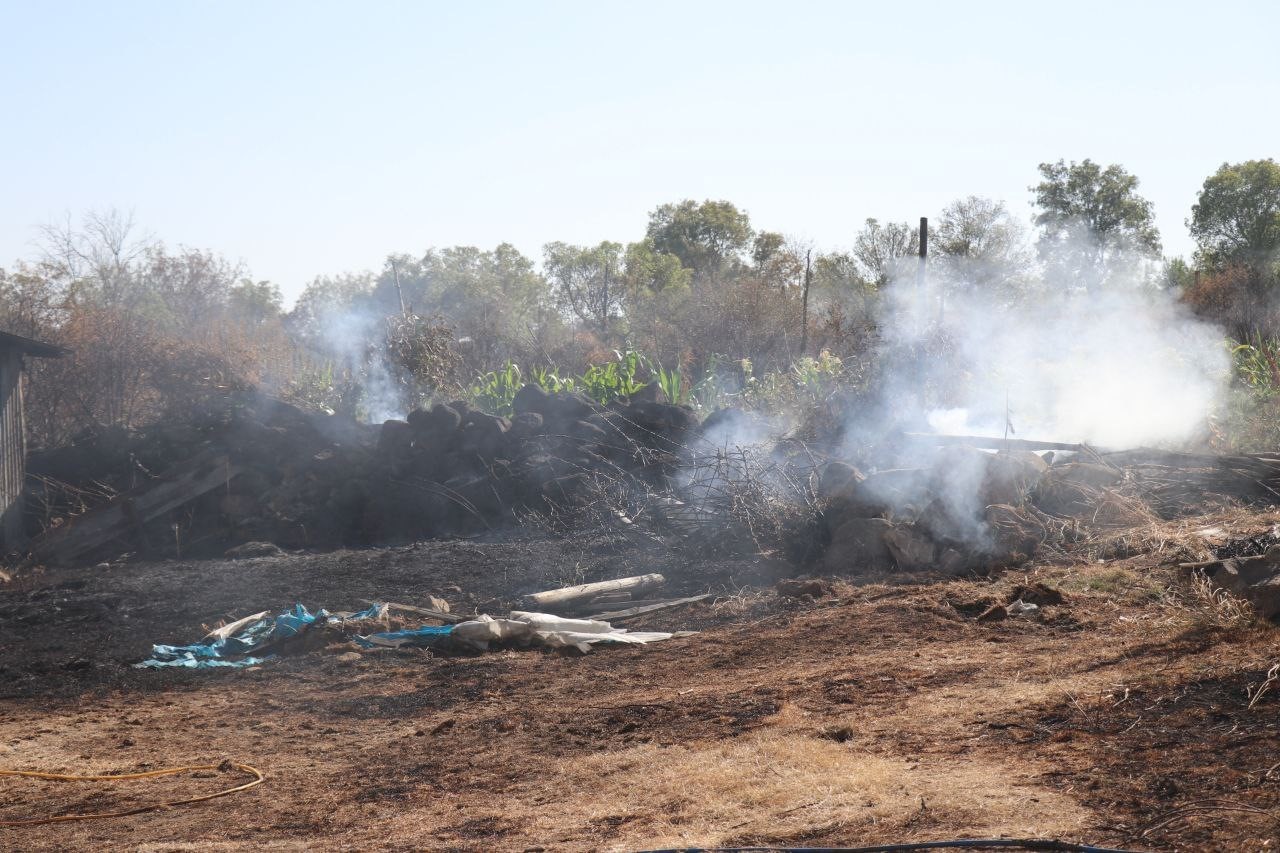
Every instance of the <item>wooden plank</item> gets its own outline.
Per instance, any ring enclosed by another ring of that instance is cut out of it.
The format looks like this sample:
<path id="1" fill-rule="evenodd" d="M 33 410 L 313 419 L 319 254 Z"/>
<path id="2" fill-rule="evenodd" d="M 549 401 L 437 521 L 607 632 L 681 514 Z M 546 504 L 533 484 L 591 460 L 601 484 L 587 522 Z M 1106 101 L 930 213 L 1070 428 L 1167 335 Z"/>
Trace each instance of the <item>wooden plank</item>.
<path id="1" fill-rule="evenodd" d="M 601 621 L 619 621 L 641 615 L 690 604 L 710 598 L 714 594 L 709 593 L 696 596 L 659 602 L 630 608 L 622 610 L 592 615 L 584 618 Z"/>
<path id="2" fill-rule="evenodd" d="M 45 533 L 34 542 L 31 548 L 32 559 L 58 564 L 64 564 L 133 530 L 135 524 L 144 523 L 187 503 L 228 482 L 242 470 L 241 466 L 232 463 L 224 452 L 212 448 L 165 472 L 156 480 L 115 498 L 106 504 L 72 519 L 67 523 Z"/>
<path id="3" fill-rule="evenodd" d="M 10 349 L 0 352 L 0 528 L 5 552 L 12 552 L 23 546 L 25 538 L 24 500 L 26 447 L 23 402 L 23 386 L 21 351 Z"/>
<path id="4" fill-rule="evenodd" d="M 635 591 L 653 588 L 665 584 L 665 578 L 660 574 L 653 573 L 607 581 L 591 583 L 540 592 L 525 596 L 524 600 L 530 608 L 564 607 L 579 602 L 588 601 L 602 594 L 623 591 Z"/>
<path id="5" fill-rule="evenodd" d="M 389 602 L 383 602 L 364 599 L 357 599 L 362 603 L 370 605 L 383 604 L 390 609 L 401 611 L 435 619 L 448 624 L 454 624 L 469 621 L 470 617 L 462 616 L 428 608 L 424 608 L 412 605 Z"/>
<path id="6" fill-rule="evenodd" d="M 978 448 L 1001 450 L 1040 450 L 1083 451 L 1087 445 L 1083 444 L 983 436 L 944 435 L 921 433 L 904 433 L 907 439 L 940 446 L 963 445 Z M 1092 448 L 1096 451 L 1102 453 L 1111 452 L 1102 448 Z"/>

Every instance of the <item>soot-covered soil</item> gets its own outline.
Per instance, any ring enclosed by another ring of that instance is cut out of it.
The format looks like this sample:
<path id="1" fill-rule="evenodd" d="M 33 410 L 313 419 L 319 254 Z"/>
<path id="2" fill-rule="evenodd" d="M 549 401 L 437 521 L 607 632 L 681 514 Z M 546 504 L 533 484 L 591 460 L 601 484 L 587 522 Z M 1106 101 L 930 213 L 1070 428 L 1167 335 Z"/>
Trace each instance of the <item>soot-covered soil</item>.
<path id="1" fill-rule="evenodd" d="M 268 782 L 232 797 L 117 819 L 0 829 L 3 849 L 339 849 L 580 850 L 685 845 L 839 845 L 970 836 L 1060 837 L 1143 850 L 1259 850 L 1280 834 L 1280 683 L 1262 690 L 1280 649 L 1274 628 L 1239 625 L 1196 598 L 1168 566 L 1175 559 L 1153 534 L 1148 552 L 1111 562 L 1048 560 L 993 579 L 833 579 L 795 598 L 771 590 L 778 567 L 765 562 L 698 562 L 656 549 L 532 540 L 440 542 L 402 548 L 229 561 L 130 564 L 57 572 L 0 589 L 0 768 L 79 773 L 131 771 L 232 760 L 261 768 Z M 649 646 L 603 649 L 584 656 L 525 649 L 454 658 L 418 651 L 360 653 L 339 646 L 234 672 L 157 672 L 129 668 L 156 642 L 186 642 L 219 621 L 299 601 L 332 609 L 359 608 L 362 599 L 420 603 L 437 594 L 459 611 L 501 612 L 522 592 L 654 569 L 669 575 L 673 594 L 715 590 L 712 601 L 628 623 L 633 628 L 701 630 L 699 634 Z M 106 809 L 203 793 L 242 781 L 231 774 L 206 773 L 135 783 L 62 783 L 0 779 L 0 820 Z M 1044 593 L 1039 583 L 1064 597 L 1029 616 L 979 622 L 988 605 Z M 1272 515 L 1235 516 L 1231 532 L 1251 536 L 1271 528 Z"/>

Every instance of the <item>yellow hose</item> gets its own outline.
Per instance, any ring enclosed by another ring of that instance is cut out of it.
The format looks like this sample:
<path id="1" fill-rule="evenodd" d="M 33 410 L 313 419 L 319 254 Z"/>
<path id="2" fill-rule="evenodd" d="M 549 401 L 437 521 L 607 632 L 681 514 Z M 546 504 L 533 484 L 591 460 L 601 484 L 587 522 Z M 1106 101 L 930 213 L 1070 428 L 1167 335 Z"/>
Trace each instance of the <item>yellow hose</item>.
<path id="1" fill-rule="evenodd" d="M 209 800 L 247 790 L 263 783 L 265 778 L 261 771 L 249 765 L 227 761 L 221 764 L 193 765 L 136 773 L 113 775 L 79 775 L 0 769 L 0 776 L 19 777 L 56 781 L 111 781 L 132 780 L 165 776 L 194 771 L 213 771 L 231 768 L 253 776 L 253 780 L 241 785 L 202 796 L 151 804 L 123 811 L 81 814 L 67 814 L 50 817 L 0 821 L 0 827 L 29 826 L 59 822 L 122 817 L 170 807 Z"/>

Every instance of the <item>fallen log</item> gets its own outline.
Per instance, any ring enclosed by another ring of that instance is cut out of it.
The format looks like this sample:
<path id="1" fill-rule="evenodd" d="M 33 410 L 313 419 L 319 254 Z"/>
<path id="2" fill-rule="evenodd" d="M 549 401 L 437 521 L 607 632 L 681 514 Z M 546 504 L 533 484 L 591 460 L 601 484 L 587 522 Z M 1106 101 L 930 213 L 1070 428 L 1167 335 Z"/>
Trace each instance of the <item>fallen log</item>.
<path id="1" fill-rule="evenodd" d="M 666 582 L 662 574 L 649 574 L 606 581 L 591 583 L 534 593 L 524 597 L 525 604 L 531 608 L 547 608 L 564 607 L 591 600 L 602 594 L 624 591 L 633 592 L 662 586 Z"/>
<path id="2" fill-rule="evenodd" d="M 662 601 L 617 611 L 602 613 L 584 617 L 588 619 L 600 621 L 620 621 L 637 616 L 658 611 L 677 607 L 705 600 L 712 597 L 712 592 L 686 598 Z"/>
<path id="3" fill-rule="evenodd" d="M 141 525 L 200 497 L 219 486 L 224 486 L 242 470 L 241 466 L 231 462 L 225 453 L 215 448 L 211 448 L 168 470 L 155 480 L 145 484 L 42 534 L 30 545 L 31 560 L 55 564 L 65 564 L 115 539 L 131 533 L 136 534 Z"/>

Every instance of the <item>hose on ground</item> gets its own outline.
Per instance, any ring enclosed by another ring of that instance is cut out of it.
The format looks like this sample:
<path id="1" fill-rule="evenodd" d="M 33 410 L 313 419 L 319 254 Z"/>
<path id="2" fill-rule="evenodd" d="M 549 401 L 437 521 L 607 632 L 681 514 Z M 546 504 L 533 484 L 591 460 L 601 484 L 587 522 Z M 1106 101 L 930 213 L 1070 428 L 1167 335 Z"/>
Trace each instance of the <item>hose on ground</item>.
<path id="1" fill-rule="evenodd" d="M 205 795 L 150 804 L 130 809 L 112 812 L 63 814 L 50 817 L 0 821 L 0 827 L 30 826 L 63 822 L 123 817 L 166 808 L 210 800 L 248 790 L 265 782 L 263 773 L 251 765 L 226 761 L 219 764 L 192 765 L 142 772 L 116 775 L 110 774 L 86 775 L 50 773 L 37 771 L 0 769 L 0 777 L 18 777 L 54 781 L 81 782 L 117 782 L 175 775 L 187 772 L 236 770 L 254 777 L 250 782 Z"/>

